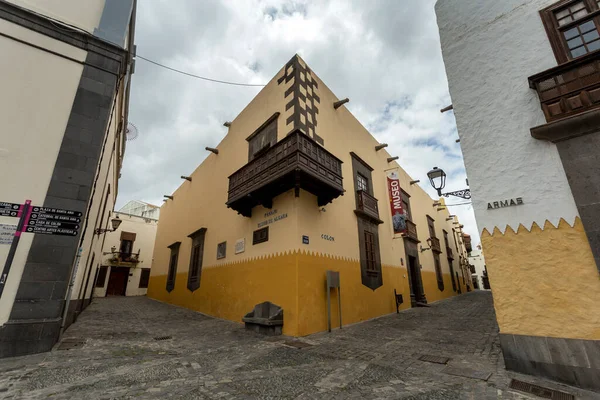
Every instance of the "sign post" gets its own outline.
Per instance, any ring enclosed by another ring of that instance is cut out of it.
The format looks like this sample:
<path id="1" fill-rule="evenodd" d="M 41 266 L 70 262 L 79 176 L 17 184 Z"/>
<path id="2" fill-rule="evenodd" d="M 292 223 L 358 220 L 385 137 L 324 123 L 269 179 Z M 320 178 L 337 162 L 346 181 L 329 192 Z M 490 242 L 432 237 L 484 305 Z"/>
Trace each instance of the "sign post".
<path id="1" fill-rule="evenodd" d="M 3 214 L 1 215 L 14 216 L 18 216 L 20 212 L 20 217 L 8 255 L 1 275 L 0 276 L 0 297 L 1 299 L 6 284 L 11 267 L 14 258 L 21 234 L 25 225 L 31 205 L 31 200 L 26 200 L 25 204 L 16 206 L 19 206 L 17 214 L 11 215 L 17 210 L 14 208 L 15 204 L 5 203 L 0 203 L 0 207 L 4 207 L 5 205 L 10 204 L 10 214 Z M 5 208 L 1 209 L 5 211 Z"/>

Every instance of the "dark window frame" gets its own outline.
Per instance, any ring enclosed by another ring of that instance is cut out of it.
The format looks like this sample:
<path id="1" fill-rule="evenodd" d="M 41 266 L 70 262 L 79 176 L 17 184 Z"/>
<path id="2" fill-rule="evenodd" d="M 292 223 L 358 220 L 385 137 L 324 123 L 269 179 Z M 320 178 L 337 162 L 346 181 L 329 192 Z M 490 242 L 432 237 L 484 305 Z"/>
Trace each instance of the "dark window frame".
<path id="1" fill-rule="evenodd" d="M 375 276 L 379 276 L 379 271 L 377 267 L 377 259 L 375 251 L 375 236 L 372 232 L 365 230 L 363 233 L 364 237 L 366 272 L 368 275 Z"/>
<path id="2" fill-rule="evenodd" d="M 253 232 L 253 242 L 252 244 L 254 245 L 266 242 L 269 240 L 269 226 L 266 226 L 266 227 L 258 229 Z"/>
<path id="3" fill-rule="evenodd" d="M 401 189 L 401 197 L 403 209 L 404 212 L 407 220 L 412 222 L 412 214 L 410 202 L 410 197 L 411 197 L 408 193 Z"/>
<path id="4" fill-rule="evenodd" d="M 179 250 L 181 242 L 176 242 L 167 247 L 171 249 L 169 260 L 168 273 L 167 277 L 166 288 L 167 292 L 171 292 L 174 288 L 176 279 Z"/>
<path id="5" fill-rule="evenodd" d="M 98 288 L 104 288 L 105 284 L 106 284 L 106 280 L 108 273 L 108 266 L 100 266 L 98 270 L 98 275 L 97 275 L 95 287 Z M 102 282 L 102 284 L 99 283 Z"/>
<path id="6" fill-rule="evenodd" d="M 138 288 L 147 289 L 149 284 L 150 272 L 150 268 L 142 268 L 140 274 L 140 278 Z"/>
<path id="7" fill-rule="evenodd" d="M 217 260 L 226 258 L 227 243 L 225 240 L 224 242 L 218 243 L 217 246 Z"/>
<path id="8" fill-rule="evenodd" d="M 561 0 L 540 11 L 541 18 L 557 62 L 561 64 L 586 55 L 591 52 L 600 50 L 593 50 L 577 56 L 572 55 L 568 45 L 564 33 L 565 32 L 578 27 L 583 24 L 592 20 L 600 36 L 600 5 L 594 0 Z M 576 20 L 573 20 L 560 26 L 556 14 L 580 2 L 583 2 L 588 12 L 588 14 Z M 572 40 L 579 36 L 573 36 L 568 40 Z M 595 39 L 587 43 L 595 42 Z M 593 30 L 586 33 L 594 32 Z"/>
<path id="9" fill-rule="evenodd" d="M 359 172 L 358 171 L 356 178 L 357 185 L 356 190 L 358 191 L 362 190 L 368 193 L 369 189 L 369 179 Z"/>
<path id="10" fill-rule="evenodd" d="M 431 217 L 428 215 L 426 215 L 428 224 L 429 233 L 431 238 L 437 238 L 435 228 L 435 220 Z"/>
<path id="11" fill-rule="evenodd" d="M 200 287 L 201 276 L 203 263 L 204 247 L 206 233 L 207 229 L 203 227 L 189 235 L 188 236 L 192 241 L 190 256 L 190 262 L 189 266 L 187 288 L 193 292 Z"/>
<path id="12" fill-rule="evenodd" d="M 440 258 L 438 253 L 433 253 L 434 259 L 434 266 L 436 274 L 436 281 L 437 279 L 438 288 L 440 291 L 444 291 L 443 271 L 442 270 Z"/>
<path id="13" fill-rule="evenodd" d="M 248 161 L 251 161 L 262 154 L 277 143 L 277 136 L 278 128 L 277 123 L 280 113 L 278 111 L 270 117 L 248 137 L 246 139 L 248 142 Z M 265 142 L 262 146 L 257 144 L 261 142 Z"/>
<path id="14" fill-rule="evenodd" d="M 446 248 L 450 248 L 450 246 L 448 238 L 448 233 L 444 228 L 443 231 L 444 240 Z"/>

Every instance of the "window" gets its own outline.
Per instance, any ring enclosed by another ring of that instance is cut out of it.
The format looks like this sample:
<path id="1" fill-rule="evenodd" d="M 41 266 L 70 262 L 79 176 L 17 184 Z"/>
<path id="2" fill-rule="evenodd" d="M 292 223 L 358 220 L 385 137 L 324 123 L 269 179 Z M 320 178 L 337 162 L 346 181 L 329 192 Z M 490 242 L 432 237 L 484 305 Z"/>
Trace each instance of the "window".
<path id="1" fill-rule="evenodd" d="M 222 259 L 226 257 L 226 242 L 222 242 L 217 245 L 217 259 Z"/>
<path id="2" fill-rule="evenodd" d="M 357 175 L 357 191 L 360 190 L 364 191 L 368 193 L 368 179 L 359 173 Z"/>
<path id="3" fill-rule="evenodd" d="M 446 248 L 450 248 L 450 247 L 448 239 L 448 232 L 444 230 L 443 231 L 444 240 Z"/>
<path id="4" fill-rule="evenodd" d="M 171 251 L 170 255 L 169 264 L 168 274 L 167 278 L 166 289 L 170 293 L 174 288 L 177 270 L 178 257 L 179 249 L 181 242 L 176 242 L 169 246 Z"/>
<path id="5" fill-rule="evenodd" d="M 374 236 L 372 232 L 364 231 L 365 244 L 366 266 L 366 271 L 368 275 L 377 275 L 378 271 L 376 263 L 375 253 Z"/>
<path id="6" fill-rule="evenodd" d="M 434 263 L 437 281 L 438 287 L 440 291 L 444 291 L 443 273 L 442 275 L 441 265 L 440 261 L 439 254 L 435 253 L 433 253 L 434 257 Z"/>
<path id="7" fill-rule="evenodd" d="M 200 282 L 203 259 L 203 254 L 206 228 L 202 228 L 187 236 L 192 239 L 192 244 L 189 267 L 187 288 L 192 292 L 199 288 Z"/>
<path id="8" fill-rule="evenodd" d="M 434 224 L 434 220 L 429 216 L 427 216 L 427 217 L 429 232 L 431 238 L 435 238 L 436 236 Z"/>
<path id="9" fill-rule="evenodd" d="M 267 227 L 257 230 L 253 232 L 253 245 L 259 244 L 260 243 L 267 242 L 269 238 L 269 228 L 267 225 Z"/>
<path id="10" fill-rule="evenodd" d="M 600 35 L 599 31 L 600 23 L 600 1 L 594 0 L 577 0 L 565 1 L 563 0 L 541 11 L 541 15 L 550 41 L 558 62 L 563 63 L 567 61 L 584 55 L 590 52 L 600 49 Z"/>
<path id="11" fill-rule="evenodd" d="M 98 271 L 98 274 L 95 287 L 98 287 L 102 288 L 106 285 L 105 284 L 108 268 L 107 266 L 101 266 Z"/>
<path id="12" fill-rule="evenodd" d="M 409 199 L 410 197 L 406 192 L 402 191 L 402 202 L 403 210 L 406 216 L 407 220 L 412 221 L 412 217 L 410 205 L 410 201 Z"/>
<path id="13" fill-rule="evenodd" d="M 248 160 L 250 161 L 264 152 L 277 143 L 277 118 L 280 113 L 276 113 L 271 117 L 246 139 L 249 144 Z"/>
<path id="14" fill-rule="evenodd" d="M 148 268 L 143 268 L 145 269 L 141 269 L 140 279 L 139 284 L 139 288 L 148 288 L 150 273 L 150 269 Z"/>
<path id="15" fill-rule="evenodd" d="M 457 252 L 459 251 L 458 246 L 458 240 L 456 235 L 456 231 L 454 228 L 452 229 L 455 243 L 455 247 Z"/>

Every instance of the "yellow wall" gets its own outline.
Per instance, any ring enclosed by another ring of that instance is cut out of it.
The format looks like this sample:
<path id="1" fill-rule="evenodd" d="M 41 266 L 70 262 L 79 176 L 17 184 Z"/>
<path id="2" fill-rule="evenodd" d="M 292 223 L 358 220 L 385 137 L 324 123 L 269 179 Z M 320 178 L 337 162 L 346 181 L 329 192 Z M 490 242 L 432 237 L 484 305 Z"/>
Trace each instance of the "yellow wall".
<path id="1" fill-rule="evenodd" d="M 398 168 L 401 187 L 410 194 L 411 210 L 423 247 L 429 235 L 426 214 L 435 219 L 436 235 L 441 241 L 444 253 L 439 256 L 447 282 L 442 293 L 437 287 L 432 251 L 420 253 L 424 283 L 431 274 L 435 285 L 426 284 L 426 296 L 430 302 L 453 295 L 443 238 L 442 229 L 449 231 L 450 246 L 455 250 L 454 268 L 461 276 L 457 253 L 466 254 L 461 244 L 458 253 L 452 231 L 454 219 L 446 222 L 449 214 L 446 208 L 439 211 L 433 200 L 417 185 L 410 185 L 411 178 L 396 162 L 388 163 L 386 150 L 374 151 L 378 142 L 343 106 L 336 110 L 332 106 L 338 99 L 313 72 L 319 88 L 315 90 L 320 98 L 317 133 L 324 139 L 324 148 L 343 161 L 342 172 L 346 193 L 321 209 L 314 195 L 302 190 L 297 198 L 291 190 L 274 198 L 272 210 L 258 206 L 253 209 L 251 218 L 241 216 L 227 207 L 228 176 L 248 162 L 248 143 L 245 139 L 276 112 L 280 113 L 278 120 L 278 140 L 283 139 L 292 128 L 285 122 L 294 109 L 285 110 L 290 98 L 283 95 L 295 81 L 277 83 L 277 79 L 285 73 L 282 68 L 271 81 L 232 122 L 227 134 L 218 146 L 219 154 L 210 154 L 191 175 L 192 181 L 184 182 L 161 208 L 148 296 L 239 322 L 257 303 L 268 300 L 284 308 L 284 334 L 303 335 L 324 330 L 326 326 L 325 289 L 325 270 L 339 270 L 341 275 L 344 323 L 356 322 L 396 311 L 393 290 L 404 295 L 405 307 L 411 305 L 403 237 L 393 234 L 387 186 L 386 170 Z M 379 227 L 379 235 L 383 285 L 374 291 L 361 284 L 360 257 L 351 153 L 355 152 L 374 169 L 372 173 L 374 195 L 379 201 L 379 215 L 383 223 Z M 200 288 L 193 293 L 186 288 L 192 240 L 187 236 L 203 227 L 207 228 Z M 170 252 L 169 244 L 180 241 L 176 288 L 169 294 L 165 291 Z M 252 234 L 264 220 L 286 214 L 286 218 L 270 223 L 268 242 L 252 246 Z M 224 259 L 216 260 L 216 244 L 227 241 L 227 253 Z M 234 254 L 235 241 L 244 238 L 246 242 L 244 253 Z M 302 235 L 309 236 L 309 245 L 302 244 Z M 322 235 L 328 235 L 335 240 L 325 240 Z"/>
<path id="2" fill-rule="evenodd" d="M 501 333 L 584 339 L 600 339 L 600 279 L 581 220 L 577 218 L 573 227 L 561 219 L 557 229 L 547 221 L 542 230 L 535 223 L 529 232 L 521 225 L 516 234 L 509 226 L 504 235 L 496 228 L 491 236 L 485 229 L 481 238 L 486 257 L 486 263 L 494 297 L 494 304 Z"/>

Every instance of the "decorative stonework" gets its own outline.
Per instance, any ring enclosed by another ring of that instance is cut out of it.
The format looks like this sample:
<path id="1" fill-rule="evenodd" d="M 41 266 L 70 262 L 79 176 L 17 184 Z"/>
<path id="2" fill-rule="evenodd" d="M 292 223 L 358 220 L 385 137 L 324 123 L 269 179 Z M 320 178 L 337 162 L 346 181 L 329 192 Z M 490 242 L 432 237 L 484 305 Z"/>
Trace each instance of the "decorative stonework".
<path id="1" fill-rule="evenodd" d="M 286 106 L 286 111 L 293 107 L 293 113 L 286 119 L 286 124 L 289 128 L 289 132 L 299 128 L 321 145 L 324 145 L 324 140 L 316 133 L 318 108 L 320 101 L 318 94 L 318 84 L 312 75 L 310 68 L 302 62 L 297 54 L 284 66 L 284 74 L 277 80 L 278 84 L 287 83 L 293 79 L 291 86 L 285 92 L 284 97 L 289 100 Z"/>

